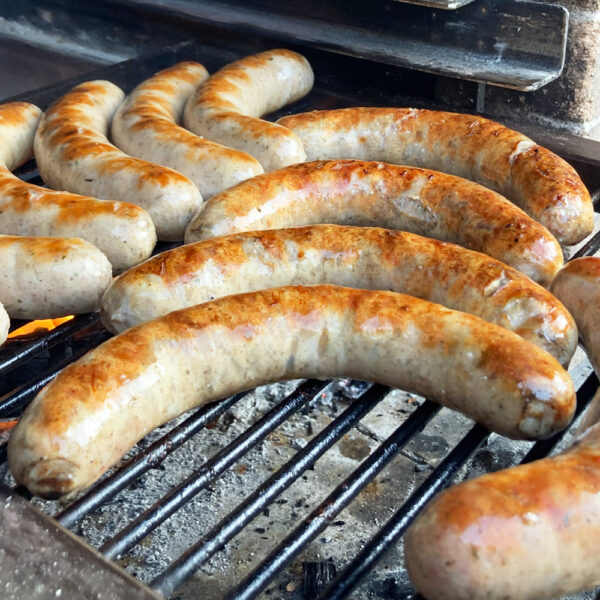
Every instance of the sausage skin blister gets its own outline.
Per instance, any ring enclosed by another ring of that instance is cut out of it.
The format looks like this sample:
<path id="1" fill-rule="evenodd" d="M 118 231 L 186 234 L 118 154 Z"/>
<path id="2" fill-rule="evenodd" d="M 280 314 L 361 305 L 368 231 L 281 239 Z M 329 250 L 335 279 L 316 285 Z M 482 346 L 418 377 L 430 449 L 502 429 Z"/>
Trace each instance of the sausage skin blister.
<path id="1" fill-rule="evenodd" d="M 593 208 L 589 193 L 574 169 L 560 157 L 521 134 L 493 121 L 478 116 L 411 108 L 349 108 L 329 111 L 317 111 L 284 117 L 277 122 L 291 129 L 301 138 L 308 160 L 342 158 L 374 160 L 425 167 L 471 179 L 504 195 L 545 226 L 563 244 L 576 244 L 593 231 Z"/>
<path id="2" fill-rule="evenodd" d="M 594 412 L 595 420 L 567 450 L 557 456 L 497 472 L 465 482 L 443 493 L 429 505 L 407 533 L 405 551 L 409 573 L 418 590 L 429 600 L 542 600 L 574 593 L 600 584 L 600 560 L 596 551 L 600 532 L 600 424 L 597 420 L 600 397 L 597 393 L 588 411 Z M 598 374 L 600 363 L 600 258 L 586 257 L 569 262 L 555 279 L 551 289 L 573 314 L 586 349 Z"/>
<path id="3" fill-rule="evenodd" d="M 226 297 L 171 313 L 123 332 L 69 366 L 34 398 L 12 435 L 8 450 L 10 469 L 16 479 L 34 493 L 49 497 L 74 492 L 91 484 L 151 429 L 195 406 L 270 382 L 300 378 L 348 377 L 379 382 L 421 394 L 464 413 L 502 434 L 517 438 L 545 437 L 566 426 L 572 417 L 575 399 L 571 378 L 551 355 L 511 332 L 475 317 L 403 294 L 328 286 L 283 287 Z"/>
<path id="4" fill-rule="evenodd" d="M 10 325 L 10 319 L 6 311 L 0 302 L 0 345 L 2 345 L 7 338 Z"/>
<path id="5" fill-rule="evenodd" d="M 383 227 L 403 230 L 454 243 L 489 255 L 521 271 L 540 284 L 548 285 L 563 264 L 562 251 L 556 239 L 542 226 L 513 204 L 498 194 L 476 183 L 439 172 L 370 161 L 339 160 L 335 161 L 319 161 L 292 166 L 253 178 L 215 196 L 207 202 L 189 224 L 185 238 L 187 243 L 243 231 L 283 228 L 322 223 Z"/>
<path id="6" fill-rule="evenodd" d="M 181 240 L 187 224 L 200 205 L 202 198 L 197 188 L 188 178 L 173 170 L 139 159 L 130 157 L 109 142 L 106 136 L 113 116 L 124 97 L 122 90 L 108 81 L 92 81 L 78 85 L 53 104 L 42 117 L 35 136 L 34 145 L 35 154 L 41 176 L 50 187 L 106 199 L 128 201 L 144 208 L 150 216 L 155 226 L 158 239 L 170 241 Z"/>
<path id="7" fill-rule="evenodd" d="M 181 246 L 156 256 L 114 280 L 102 299 L 101 320 L 110 331 L 117 332 L 176 310 L 228 295 L 285 285 L 330 284 L 359 288 L 389 290 L 408 294 L 477 316 L 511 330 L 548 351 L 563 365 L 567 365 L 577 346 L 577 330 L 570 314 L 548 291 L 514 269 L 487 256 L 455 245 L 399 231 L 331 225 L 316 225 L 306 227 L 241 233 Z"/>
<path id="8" fill-rule="evenodd" d="M 105 254 L 111 263 L 115 272 L 120 272 L 141 262 L 150 256 L 156 242 L 156 232 L 149 215 L 141 208 L 133 204 L 96 199 L 65 192 L 55 191 L 24 182 L 10 173 L 33 155 L 33 139 L 41 113 L 40 109 L 29 103 L 8 103 L 0 106 L 0 233 L 9 235 L 59 237 L 68 238 L 79 237 L 93 244 Z"/>
<path id="9" fill-rule="evenodd" d="M 185 104 L 198 85 L 208 77 L 206 69 L 199 63 L 183 62 L 158 73 L 134 89 L 117 111 L 112 122 L 112 139 L 117 146 L 130 155 L 173 168 L 187 177 L 196 185 L 205 200 L 217 193 L 240 182 L 263 172 L 263 168 L 257 160 L 245 152 L 226 147 L 193 134 L 179 125 Z"/>
<path id="10" fill-rule="evenodd" d="M 111 281 L 112 271 L 110 263 L 101 251 L 86 241 L 78 239 L 8 236 L 0 235 L 0 301 L 12 319 L 33 319 L 61 317 L 66 315 L 92 312 L 98 309 L 101 297 Z"/>
<path id="11" fill-rule="evenodd" d="M 303 162 L 306 157 L 299 137 L 285 127 L 259 118 L 303 97 L 313 88 L 314 76 L 308 61 L 302 56 L 289 50 L 276 49 L 243 58 L 224 67 L 214 74 L 190 97 L 184 112 L 184 122 L 186 127 L 197 134 L 224 145 L 247 153 L 255 157 L 267 172 L 295 163 Z"/>

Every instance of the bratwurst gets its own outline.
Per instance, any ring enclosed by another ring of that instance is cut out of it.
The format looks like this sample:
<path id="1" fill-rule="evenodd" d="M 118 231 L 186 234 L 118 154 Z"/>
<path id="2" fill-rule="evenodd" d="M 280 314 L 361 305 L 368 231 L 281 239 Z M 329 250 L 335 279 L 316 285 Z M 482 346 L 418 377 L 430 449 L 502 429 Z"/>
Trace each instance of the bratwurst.
<path id="1" fill-rule="evenodd" d="M 589 193 L 574 169 L 560 157 L 521 134 L 480 116 L 410 108 L 349 108 L 339 110 L 317 111 L 284 117 L 277 122 L 294 131 L 302 141 L 308 160 L 342 158 L 373 160 L 430 168 L 470 179 L 497 191 L 508 198 L 545 226 L 563 244 L 575 244 L 593 231 L 593 208 Z"/>
<path id="2" fill-rule="evenodd" d="M 573 414 L 575 397 L 571 378 L 551 355 L 513 333 L 478 318 L 409 296 L 391 292 L 359 290 L 333 286 L 303 286 L 277 288 L 227 297 L 174 312 L 131 329 L 111 339 L 72 364 L 39 393 L 27 409 L 11 437 L 8 451 L 11 470 L 16 479 L 37 494 L 50 497 L 77 491 L 89 485 L 149 431 L 192 407 L 270 382 L 307 377 L 350 377 L 373 381 L 419 393 L 466 414 L 505 435 L 529 439 L 548 436 L 567 425 Z"/>
<path id="3" fill-rule="evenodd" d="M 214 74 L 190 97 L 184 112 L 184 122 L 187 128 L 197 134 L 224 145 L 250 154 L 256 157 L 266 172 L 305 160 L 305 154 L 298 136 L 283 126 L 258 118 L 306 95 L 313 86 L 314 76 L 308 61 L 301 55 L 285 49 L 276 49 L 243 58 L 226 66 Z"/>
<path id="4" fill-rule="evenodd" d="M 156 242 L 155 228 L 148 214 L 141 208 L 129 203 L 104 200 L 51 190 L 24 182 L 10 172 L 33 156 L 33 142 L 35 131 L 42 113 L 36 106 L 26 103 L 9 103 L 0 106 L 0 233 L 10 235 L 72 238 L 77 237 L 84 239 L 100 249 L 110 261 L 115 272 L 120 272 L 149 258 Z"/>
<path id="5" fill-rule="evenodd" d="M 571 594 L 600 584 L 600 563 L 597 552 L 597 542 L 600 537 L 600 425 L 597 421 L 600 397 L 597 393 L 589 409 L 595 417 L 572 446 L 560 455 L 480 477 L 459 485 L 443 493 L 430 504 L 409 530 L 406 539 L 406 560 L 410 576 L 419 591 L 430 600 L 540 600 Z M 552 290 L 573 314 L 581 336 L 596 372 L 600 374 L 600 258 L 586 257 L 569 262 L 552 283 Z"/>
<path id="6" fill-rule="evenodd" d="M 577 345 L 577 330 L 570 314 L 549 292 L 516 270 L 485 255 L 451 244 L 400 231 L 331 225 L 316 225 L 300 228 L 240 233 L 186 245 L 160 254 L 115 279 L 103 297 L 101 312 L 103 322 L 110 331 L 117 332 L 176 310 L 228 295 L 285 285 L 300 285 L 326 283 L 360 288 L 389 290 L 405 293 L 477 316 L 511 330 L 548 351 L 563 365 L 567 365 Z"/>
<path id="7" fill-rule="evenodd" d="M 12 319 L 28 319 L 53 318 L 72 314 L 89 313 L 98 309 L 100 299 L 111 281 L 111 265 L 102 252 L 86 241 L 78 239 L 8 236 L 0 235 L 0 301 Z"/>
<path id="8" fill-rule="evenodd" d="M 10 325 L 10 320 L 8 315 L 2 304 L 0 302 L 0 345 L 4 343 L 7 338 Z"/>
<path id="9" fill-rule="evenodd" d="M 189 224 L 185 238 L 186 243 L 244 231 L 290 227 L 322 223 L 384 227 L 403 230 L 454 243 L 485 253 L 521 271 L 540 284 L 548 285 L 563 263 L 562 251 L 556 239 L 542 226 L 500 195 L 472 182 L 434 171 L 367 161 L 338 160 L 304 163 L 255 177 L 217 195 L 207 202 Z"/>
<path id="10" fill-rule="evenodd" d="M 226 147 L 193 134 L 179 125 L 185 104 L 193 92 L 209 75 L 201 64 L 193 62 L 183 62 L 158 73 L 135 88 L 116 112 L 112 122 L 112 139 L 119 148 L 131 155 L 172 168 L 186 176 L 197 186 L 203 198 L 207 199 L 226 188 L 263 172 L 260 163 L 248 153 Z"/>
<path id="11" fill-rule="evenodd" d="M 119 87 L 107 81 L 92 81 L 78 85 L 54 103 L 42 117 L 35 136 L 34 148 L 40 175 L 50 187 L 106 199 L 129 201 L 145 209 L 149 214 L 156 228 L 158 239 L 170 241 L 181 240 L 187 224 L 200 205 L 202 198 L 196 186 L 186 177 L 171 169 L 128 156 L 111 144 L 106 137 L 113 115 L 124 98 L 124 93 Z"/>

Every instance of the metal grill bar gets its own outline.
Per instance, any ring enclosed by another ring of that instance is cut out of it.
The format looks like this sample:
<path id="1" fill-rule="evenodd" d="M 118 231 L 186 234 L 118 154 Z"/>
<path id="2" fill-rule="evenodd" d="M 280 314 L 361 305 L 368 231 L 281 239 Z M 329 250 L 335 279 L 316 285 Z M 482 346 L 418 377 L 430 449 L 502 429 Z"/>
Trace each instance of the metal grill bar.
<path id="1" fill-rule="evenodd" d="M 387 523 L 371 540 L 359 554 L 344 570 L 335 581 L 327 592 L 321 596 L 319 600 L 340 600 L 348 595 L 366 574 L 371 570 L 386 551 L 405 531 L 423 508 L 443 487 L 449 483 L 457 471 L 472 455 L 489 436 L 489 432 L 482 426 L 477 424 L 473 426 L 468 433 L 409 498 Z M 243 595 L 239 598 L 251 597 Z"/>
<path id="2" fill-rule="evenodd" d="M 311 399 L 328 386 L 330 382 L 310 380 L 305 382 L 284 400 L 268 412 L 256 423 L 219 452 L 180 484 L 174 488 L 159 501 L 141 514 L 115 536 L 98 550 L 108 558 L 115 558 L 136 544 L 185 504 L 242 457 L 247 452 Z"/>
<path id="3" fill-rule="evenodd" d="M 114 496 L 150 469 L 159 465 L 167 456 L 201 429 L 215 420 L 248 393 L 244 392 L 232 396 L 221 401 L 205 405 L 142 452 L 138 454 L 118 470 L 56 516 L 56 520 L 66 527 L 71 527 L 77 522 Z"/>
<path id="4" fill-rule="evenodd" d="M 227 596 L 227 600 L 248 600 L 255 597 L 274 577 L 278 571 L 288 564 L 309 542 L 328 526 L 331 522 L 389 462 L 401 448 L 435 416 L 441 407 L 431 402 L 425 402 L 400 426 L 343 482 L 316 508 L 302 522 L 289 536 L 285 538 L 267 558 Z"/>
<path id="5" fill-rule="evenodd" d="M 72 355 L 62 360 L 55 365 L 39 377 L 34 379 L 28 383 L 18 387 L 10 393 L 0 398 L 0 418 L 5 418 L 19 414 L 40 390 L 53 379 L 68 365 L 111 336 L 110 332 L 104 331 L 100 331 L 94 335 L 92 340 L 87 343 L 83 347 L 73 351 Z"/>
<path id="6" fill-rule="evenodd" d="M 316 436 L 288 462 L 248 497 L 233 511 L 207 534 L 170 565 L 163 573 L 152 582 L 152 588 L 167 597 L 202 564 L 250 522 L 278 495 L 288 487 L 327 450 L 336 442 L 357 422 L 373 408 L 390 391 L 387 387 L 376 384 L 369 389 L 328 426 Z"/>
<path id="7" fill-rule="evenodd" d="M 26 342 L 19 342 L 18 346 L 14 351 L 0 352 L 0 375 L 1 376 L 19 366 L 35 355 L 57 344 L 85 327 L 95 324 L 99 321 L 99 313 L 90 313 L 75 317 L 71 320 L 61 324 L 44 335 L 38 336 L 31 340 Z"/>

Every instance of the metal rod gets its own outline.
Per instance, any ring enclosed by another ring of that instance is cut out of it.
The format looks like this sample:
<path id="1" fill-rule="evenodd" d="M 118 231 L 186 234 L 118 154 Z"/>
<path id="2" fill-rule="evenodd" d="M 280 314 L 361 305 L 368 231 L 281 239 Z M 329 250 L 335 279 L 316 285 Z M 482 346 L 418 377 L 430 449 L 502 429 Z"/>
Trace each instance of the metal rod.
<path id="1" fill-rule="evenodd" d="M 19 345 L 14 352 L 11 352 L 11 342 L 8 345 L 8 355 L 5 357 L 3 352 L 0 352 L 0 376 L 1 376 L 20 365 L 35 355 L 53 346 L 78 331 L 99 321 L 99 313 L 92 313 L 77 316 L 53 329 L 46 334 L 38 336 L 31 340 L 26 342 L 12 342 Z"/>
<path id="2" fill-rule="evenodd" d="M 346 597 L 365 575 L 370 571 L 385 552 L 406 530 L 419 513 L 435 494 L 439 492 L 444 485 L 448 483 L 461 466 L 467 461 L 490 434 L 483 426 L 476 424 L 409 498 L 378 533 L 374 536 L 360 553 L 343 571 L 328 590 L 321 596 L 319 600 L 340 600 Z M 246 598 L 251 596 L 240 595 L 240 598 Z"/>
<path id="3" fill-rule="evenodd" d="M 310 380 L 303 383 L 291 394 L 267 413 L 251 427 L 229 444 L 151 507 L 143 512 L 116 535 L 101 546 L 99 551 L 108 558 L 115 558 L 140 541 L 225 471 L 254 446 L 328 385 L 325 381 Z"/>
<path id="4" fill-rule="evenodd" d="M 315 437 L 289 461 L 249 496 L 208 533 L 176 560 L 152 582 L 152 588 L 166 597 L 196 570 L 195 569 L 207 560 L 251 521 L 278 495 L 286 489 L 308 468 L 381 400 L 389 392 L 389 388 L 376 384 L 368 390 L 329 425 Z"/>
<path id="5" fill-rule="evenodd" d="M 136 455 L 117 471 L 102 481 L 78 500 L 65 509 L 55 517 L 60 524 L 66 527 L 70 527 L 122 490 L 149 470 L 159 465 L 167 456 L 201 429 L 215 420 L 249 392 L 244 392 L 214 403 L 203 406 L 184 421 L 143 451 Z"/>
<path id="6" fill-rule="evenodd" d="M 43 387 L 53 379 L 68 365 L 110 337 L 110 333 L 106 331 L 100 331 L 95 334 L 90 341 L 80 348 L 73 351 L 72 355 L 67 358 L 62 360 L 55 365 L 41 376 L 32 380 L 31 381 L 16 388 L 11 392 L 0 398 L 0 418 L 3 418 L 18 415 L 24 408 Z"/>
<path id="7" fill-rule="evenodd" d="M 308 515 L 296 529 L 281 542 L 257 568 L 253 571 L 233 590 L 226 596 L 227 600 L 248 600 L 255 597 L 276 575 L 278 571 L 284 567 L 315 537 L 328 526 L 331 522 L 388 463 L 405 444 L 431 420 L 440 409 L 440 406 L 431 402 L 425 402 L 401 425 L 343 482 L 316 508 Z"/>

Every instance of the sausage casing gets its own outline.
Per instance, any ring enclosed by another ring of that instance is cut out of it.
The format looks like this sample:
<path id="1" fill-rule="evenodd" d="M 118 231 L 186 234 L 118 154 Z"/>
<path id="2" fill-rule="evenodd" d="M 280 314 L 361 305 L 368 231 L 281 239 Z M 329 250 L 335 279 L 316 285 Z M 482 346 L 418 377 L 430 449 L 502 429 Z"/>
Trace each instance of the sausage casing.
<path id="1" fill-rule="evenodd" d="M 62 237 L 67 238 L 79 237 L 98 247 L 110 261 L 116 273 L 139 263 L 149 257 L 156 242 L 156 232 L 149 215 L 141 208 L 130 203 L 116 202 L 51 190 L 22 181 L 10 172 L 33 155 L 33 138 L 42 111 L 33 105 L 25 103 L 9 103 L 0 106 L 0 233 L 9 235 Z"/>
<path id="2" fill-rule="evenodd" d="M 454 243 L 485 253 L 521 271 L 540 284 L 548 285 L 563 263 L 562 251 L 557 241 L 546 229 L 504 198 L 478 184 L 446 174 L 428 170 L 367 161 L 338 160 L 334 161 L 319 161 L 297 165 L 255 177 L 217 195 L 207 202 L 189 224 L 185 238 L 187 243 L 243 231 L 280 228 L 322 223 L 384 227 L 403 230 Z"/>
<path id="3" fill-rule="evenodd" d="M 216 238 L 179 247 L 156 256 L 114 280 L 102 299 L 101 315 L 105 326 L 115 333 L 176 310 L 228 295 L 285 285 L 300 285 L 326 283 L 360 288 L 389 290 L 405 293 L 477 316 L 511 330 L 548 351 L 563 365 L 568 363 L 577 346 L 577 330 L 570 314 L 549 292 L 516 270 L 485 255 L 454 245 L 400 231 L 331 225 L 316 225 L 300 228 L 250 232 Z"/>
<path id="4" fill-rule="evenodd" d="M 289 50 L 277 49 L 246 57 L 226 66 L 214 74 L 190 97 L 184 112 L 184 120 L 186 127 L 195 133 L 226 146 L 246 152 L 257 158 L 266 172 L 305 160 L 305 154 L 298 136 L 285 127 L 259 119 L 263 115 L 274 111 L 306 95 L 313 86 L 314 76 L 308 61 L 300 55 Z"/>
<path id="5" fill-rule="evenodd" d="M 8 453 L 12 475 L 34 493 L 49 496 L 73 492 L 92 483 L 148 431 L 192 407 L 263 383 L 297 378 L 342 376 L 375 381 L 420 393 L 463 412 L 503 434 L 523 438 L 546 436 L 567 425 L 573 414 L 575 397 L 571 379 L 552 356 L 511 332 L 473 316 L 402 294 L 328 286 L 299 286 L 272 289 L 226 297 L 175 312 L 123 332 L 70 365 L 35 397 L 10 438 Z"/>
<path id="6" fill-rule="evenodd" d="M 115 144 L 130 155 L 172 168 L 188 177 L 198 188 L 203 198 L 207 199 L 226 188 L 263 172 L 260 163 L 248 153 L 229 148 L 195 135 L 177 124 L 181 119 L 185 104 L 197 86 L 209 76 L 202 64 L 191 62 L 183 62 L 158 73 L 135 88 L 116 112 L 112 122 L 112 138 Z"/>
<path id="7" fill-rule="evenodd" d="M 430 504 L 409 530 L 406 539 L 406 561 L 411 578 L 421 593 L 430 600 L 502 600 L 506 599 L 539 600 L 571 594 L 600 584 L 600 561 L 597 554 L 597 542 L 600 536 L 600 426 L 597 422 L 600 397 L 598 392 L 588 410 L 583 434 L 562 454 L 484 476 L 461 484 L 443 493 Z M 600 258 L 586 257 L 569 262 L 553 281 L 551 289 L 573 314 L 586 349 L 598 374 L 600 366 Z"/>
<path id="8" fill-rule="evenodd" d="M 353 158 L 384 161 L 430 168 L 470 179 L 493 189 L 504 195 L 541 223 L 563 244 L 575 244 L 593 231 L 593 208 L 589 193 L 574 169 L 560 157 L 521 134 L 480 116 L 410 108 L 349 108 L 339 110 L 317 111 L 284 117 L 277 122 L 293 130 L 301 138 L 308 160 L 340 158 Z"/>
<path id="9" fill-rule="evenodd" d="M 112 117 L 124 98 L 122 90 L 108 81 L 92 81 L 78 85 L 52 105 L 43 116 L 35 136 L 34 148 L 39 170 L 45 182 L 51 187 L 103 199 L 122 200 L 134 203 L 146 210 L 154 222 L 159 240 L 181 241 L 187 224 L 200 205 L 202 199 L 196 186 L 186 177 L 171 169 L 128 156 L 107 141 L 106 137 Z"/>
<path id="10" fill-rule="evenodd" d="M 4 343 L 7 338 L 10 325 L 10 320 L 8 315 L 2 304 L 0 302 L 0 345 Z"/>
<path id="11" fill-rule="evenodd" d="M 12 319 L 34 319 L 59 317 L 67 315 L 92 312 L 98 309 L 100 299 L 111 280 L 111 265 L 105 256 L 95 247 L 81 239 L 8 236 L 0 235 L 0 301 Z"/>

